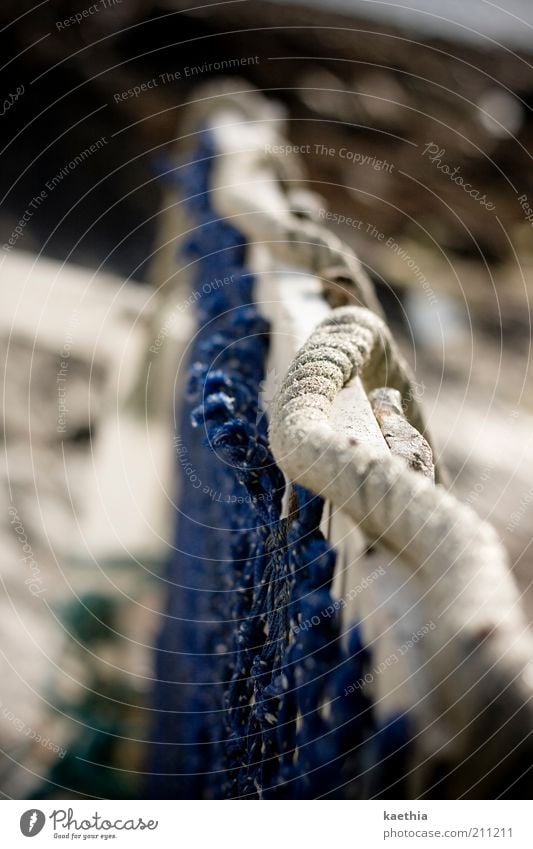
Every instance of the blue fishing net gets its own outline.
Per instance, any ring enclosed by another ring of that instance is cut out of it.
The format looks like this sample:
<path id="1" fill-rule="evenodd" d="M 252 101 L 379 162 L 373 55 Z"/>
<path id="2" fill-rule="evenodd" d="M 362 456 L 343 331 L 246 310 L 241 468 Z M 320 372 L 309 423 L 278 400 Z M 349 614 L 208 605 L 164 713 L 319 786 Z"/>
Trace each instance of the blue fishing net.
<path id="1" fill-rule="evenodd" d="M 367 798 L 377 795 L 403 796 L 409 738 L 404 717 L 393 717 L 385 727 L 378 726 L 373 705 L 361 687 L 354 686 L 369 670 L 370 656 L 355 625 L 348 635 L 341 636 L 339 613 L 330 597 L 336 555 L 319 530 L 323 502 L 298 486 L 290 489 L 288 516 L 281 514 L 286 483 L 270 452 L 267 435 L 268 420 L 259 405 L 259 386 L 264 378 L 270 328 L 254 303 L 254 276 L 246 266 L 246 242 L 240 233 L 216 215 L 209 198 L 210 166 L 215 152 L 211 135 L 205 131 L 193 161 L 173 173 L 195 226 L 180 258 L 194 266 L 193 298 L 197 315 L 197 331 L 191 345 L 187 380 L 175 438 L 179 498 L 175 521 L 175 550 L 166 575 L 166 604 L 155 654 L 156 684 L 146 793 L 155 798 Z"/>

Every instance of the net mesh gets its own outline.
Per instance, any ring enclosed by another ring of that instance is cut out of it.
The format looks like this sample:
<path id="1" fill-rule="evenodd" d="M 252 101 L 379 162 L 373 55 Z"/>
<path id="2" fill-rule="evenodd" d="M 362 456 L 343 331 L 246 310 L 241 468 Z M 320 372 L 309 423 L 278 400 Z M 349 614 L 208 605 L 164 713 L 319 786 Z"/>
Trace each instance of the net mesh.
<path id="1" fill-rule="evenodd" d="M 267 436 L 268 420 L 258 401 L 269 346 L 269 326 L 254 301 L 254 276 L 246 264 L 246 243 L 239 232 L 217 216 L 209 201 L 209 178 L 214 149 L 211 134 L 205 132 L 191 162 L 171 171 L 194 225 L 180 257 L 194 268 L 194 298 L 198 327 L 190 350 L 187 387 L 180 408 L 175 440 L 180 499 L 176 511 L 175 552 L 168 566 L 167 607 L 156 650 L 157 678 L 148 792 L 160 798 L 366 798 L 378 795 L 401 797 L 410 737 L 404 716 L 396 716 L 380 727 L 372 703 L 359 685 L 370 666 L 370 655 L 355 624 L 347 635 L 341 633 L 341 616 L 331 593 L 336 554 L 319 530 L 323 503 L 300 487 L 290 488 L 288 516 L 281 509 L 286 483 L 270 452 Z"/>

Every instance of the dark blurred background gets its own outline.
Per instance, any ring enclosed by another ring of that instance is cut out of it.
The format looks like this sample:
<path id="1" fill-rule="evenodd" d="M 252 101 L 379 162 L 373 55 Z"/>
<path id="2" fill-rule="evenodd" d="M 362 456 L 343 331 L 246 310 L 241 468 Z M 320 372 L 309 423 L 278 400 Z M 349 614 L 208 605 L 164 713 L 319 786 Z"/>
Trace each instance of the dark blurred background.
<path id="1" fill-rule="evenodd" d="M 24 86 L 24 95 L 1 117 L 3 229 L 7 234 L 30 198 L 78 152 L 104 135 L 109 140 L 104 149 L 60 184 L 46 201 L 46 215 L 36 216 L 24 237 L 24 249 L 43 246 L 50 255 L 93 265 L 104 261 L 121 272 L 142 279 L 158 202 L 150 156 L 176 138 L 181 106 L 192 86 L 221 71 L 206 69 L 186 76 L 185 68 L 208 66 L 232 57 L 257 56 L 259 61 L 236 68 L 224 67 L 224 74 L 238 74 L 284 102 L 289 110 L 293 142 L 352 148 L 395 164 L 391 173 L 356 166 L 338 157 L 307 156 L 305 166 L 337 212 L 379 221 L 386 234 L 421 243 L 431 252 L 433 238 L 453 262 L 471 263 L 473 297 L 483 299 L 483 273 L 475 265 L 489 263 L 505 302 L 504 319 L 520 328 L 522 288 L 513 266 L 513 245 L 520 248 L 523 262 L 531 258 L 531 231 L 511 186 L 531 196 L 533 176 L 529 165 L 533 126 L 530 109 L 533 92 L 533 72 L 525 50 L 527 27 L 507 16 L 498 29 L 493 8 L 484 5 L 487 35 L 477 35 L 467 28 L 473 10 L 467 4 L 465 23 L 447 24 L 427 14 L 403 15 L 392 4 L 229 2 L 209 6 L 176 0 L 154 3 L 141 0 L 104 1 L 110 5 L 58 31 L 62 21 L 89 8 L 85 1 L 33 4 L 4 2 L 1 12 L 2 90 L 7 95 Z M 474 186 L 489 190 L 498 215 L 491 215 L 436 169 L 420 151 L 431 140 L 445 150 L 445 156 Z M 115 96 L 164 73 L 181 77 L 116 102 Z M 359 252 L 381 271 L 373 240 L 348 231 L 342 235 L 356 241 Z M 454 288 L 445 261 L 441 261 L 442 284 Z M 355 17 L 357 11 L 377 18 Z M 483 15 L 476 21 L 483 33 Z"/>

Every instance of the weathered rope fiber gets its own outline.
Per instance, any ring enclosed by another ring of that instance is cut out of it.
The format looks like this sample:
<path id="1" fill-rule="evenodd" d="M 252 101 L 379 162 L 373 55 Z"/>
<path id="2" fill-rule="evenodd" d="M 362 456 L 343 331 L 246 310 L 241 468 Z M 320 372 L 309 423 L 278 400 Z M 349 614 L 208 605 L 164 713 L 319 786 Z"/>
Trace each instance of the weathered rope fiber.
<path id="1" fill-rule="evenodd" d="M 355 374 L 359 374 L 367 391 L 384 384 L 405 390 L 401 372 L 392 353 L 392 343 L 388 329 L 376 315 L 360 307 L 339 308 L 315 330 L 292 364 L 273 405 L 270 441 L 274 457 L 287 476 L 344 510 L 369 535 L 408 561 L 428 608 L 433 612 L 439 626 L 431 633 L 432 655 L 427 672 L 450 726 L 450 747 L 457 757 L 472 750 L 480 732 L 485 741 L 484 758 L 494 766 L 515 747 L 528 747 L 527 737 L 533 725 L 533 638 L 525 626 L 518 593 L 506 561 L 505 553 L 492 527 L 481 521 L 474 511 L 428 479 L 408 469 L 401 457 L 376 455 L 366 446 L 358 446 L 352 438 L 333 431 L 328 419 L 334 397 Z M 520 720 L 507 721 L 518 710 Z M 485 710 L 490 699 L 495 699 L 489 712 Z M 489 732 L 499 732 L 491 741 Z"/>

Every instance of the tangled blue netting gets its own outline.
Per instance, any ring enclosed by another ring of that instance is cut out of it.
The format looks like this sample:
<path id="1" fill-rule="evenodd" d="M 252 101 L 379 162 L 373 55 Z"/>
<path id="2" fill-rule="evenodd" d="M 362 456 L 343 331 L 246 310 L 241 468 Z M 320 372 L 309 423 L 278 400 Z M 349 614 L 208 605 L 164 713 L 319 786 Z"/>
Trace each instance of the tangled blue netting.
<path id="1" fill-rule="evenodd" d="M 319 530 L 322 502 L 299 487 L 292 490 L 288 518 L 281 517 L 285 482 L 269 450 L 266 419 L 257 401 L 269 343 L 269 327 L 253 303 L 254 279 L 245 264 L 245 241 L 239 232 L 217 217 L 209 202 L 210 161 L 214 153 L 211 136 L 205 132 L 193 162 L 179 170 L 179 188 L 197 225 L 185 248 L 186 258 L 196 266 L 195 299 L 199 325 L 190 356 L 189 377 L 176 437 L 177 471 L 180 497 L 176 516 L 175 553 L 168 567 L 166 609 L 156 649 L 156 683 L 147 794 L 156 798 L 366 798 L 376 795 L 402 796 L 408 743 L 407 727 L 401 716 L 378 728 L 373 707 L 360 687 L 349 686 L 365 677 L 370 660 L 356 627 L 341 640 L 339 615 L 323 616 L 330 605 L 335 554 Z M 319 622 L 304 630 L 301 622 Z"/>

